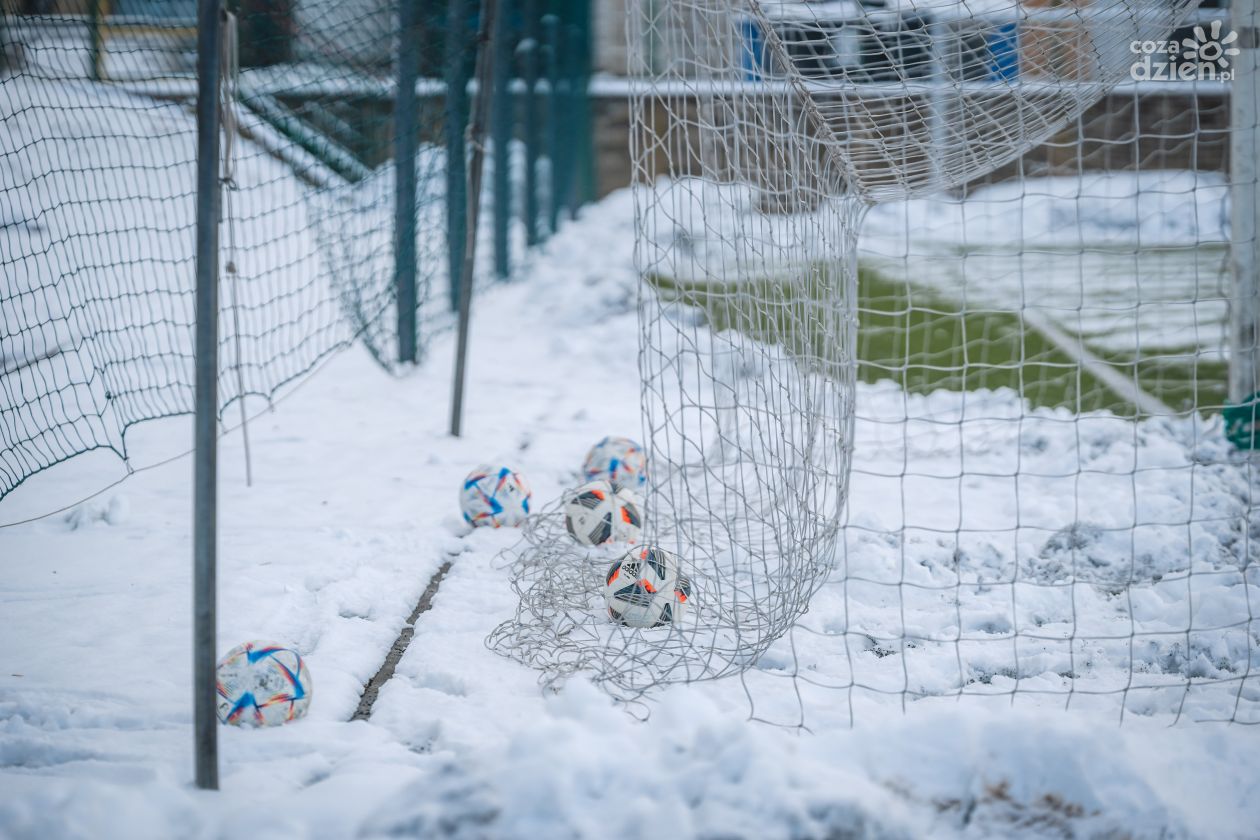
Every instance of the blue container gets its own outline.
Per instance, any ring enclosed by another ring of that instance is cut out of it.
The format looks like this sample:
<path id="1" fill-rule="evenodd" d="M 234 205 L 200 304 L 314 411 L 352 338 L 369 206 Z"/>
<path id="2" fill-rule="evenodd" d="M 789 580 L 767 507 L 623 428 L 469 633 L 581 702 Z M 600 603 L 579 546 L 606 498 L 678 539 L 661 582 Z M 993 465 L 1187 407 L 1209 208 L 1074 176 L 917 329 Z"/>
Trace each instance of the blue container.
<path id="1" fill-rule="evenodd" d="M 765 38 L 758 24 L 754 19 L 746 17 L 741 22 L 741 32 L 743 44 L 741 51 L 741 68 L 743 72 L 743 79 L 749 81 L 760 81 L 764 78 L 765 66 Z"/>
<path id="2" fill-rule="evenodd" d="M 1010 23 L 999 26 L 988 35 L 987 42 L 989 79 L 996 81 L 1009 81 L 1017 79 L 1019 74 L 1018 35 L 1018 24 Z"/>

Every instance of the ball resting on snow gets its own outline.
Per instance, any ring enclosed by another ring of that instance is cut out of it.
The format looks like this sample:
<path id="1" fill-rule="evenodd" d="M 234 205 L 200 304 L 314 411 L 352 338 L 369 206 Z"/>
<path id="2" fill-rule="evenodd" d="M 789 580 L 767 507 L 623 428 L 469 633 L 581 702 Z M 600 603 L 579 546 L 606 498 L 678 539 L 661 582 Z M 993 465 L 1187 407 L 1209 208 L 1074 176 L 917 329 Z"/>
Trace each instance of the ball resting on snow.
<path id="1" fill-rule="evenodd" d="M 281 725 L 302 717 L 308 709 L 312 696 L 313 686 L 310 674 L 301 656 L 297 651 L 274 642 L 251 641 L 233 648 L 217 663 L 217 713 L 221 723 L 250 727 Z"/>
<path id="2" fill-rule="evenodd" d="M 646 485 L 646 462 L 643 446 L 629 438 L 610 436 L 604 438 L 594 445 L 588 453 L 583 464 L 583 474 L 587 481 L 602 480 L 608 481 L 615 489 L 627 489 L 639 491 Z"/>
<path id="3" fill-rule="evenodd" d="M 592 546 L 613 542 L 636 543 L 641 539 L 643 520 L 641 498 L 629 489 L 614 490 L 609 482 L 601 479 L 587 483 L 565 494 L 564 515 L 566 529 L 580 544 Z"/>
<path id="4" fill-rule="evenodd" d="M 531 492 L 522 476 L 508 467 L 482 464 L 470 472 L 461 485 L 460 504 L 464 519 L 473 526 L 511 527 L 521 525 L 529 515 Z"/>
<path id="5" fill-rule="evenodd" d="M 610 567 L 605 579 L 604 594 L 610 618 L 614 621 L 634 628 L 653 628 L 665 626 L 679 620 L 691 595 L 691 585 L 689 579 L 680 574 L 678 558 L 670 552 L 654 547 L 634 548 Z"/>

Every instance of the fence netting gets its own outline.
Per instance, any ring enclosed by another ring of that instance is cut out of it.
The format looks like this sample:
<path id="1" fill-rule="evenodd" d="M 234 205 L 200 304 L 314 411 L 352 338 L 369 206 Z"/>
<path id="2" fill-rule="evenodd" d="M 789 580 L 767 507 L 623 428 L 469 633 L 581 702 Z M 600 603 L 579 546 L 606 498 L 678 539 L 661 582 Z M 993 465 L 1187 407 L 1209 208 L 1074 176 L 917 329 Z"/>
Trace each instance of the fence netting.
<path id="1" fill-rule="evenodd" d="M 0 272 L 0 498 L 29 476 L 76 454 L 105 447 L 128 460 L 127 431 L 138 422 L 192 411 L 196 53 L 195 2 L 152 0 L 96 6 L 98 14 L 80 17 L 7 14 L 0 22 Z M 359 336 L 387 367 L 397 359 L 393 249 L 394 180 L 392 127 L 398 38 L 395 4 L 230 3 L 236 49 L 225 56 L 222 221 L 220 233 L 220 407 L 251 395 L 267 400 Z M 418 86 L 417 181 L 417 288 L 420 347 L 447 316 L 442 80 L 427 78 Z M 431 47 L 446 13 L 427 4 L 420 33 Z"/>

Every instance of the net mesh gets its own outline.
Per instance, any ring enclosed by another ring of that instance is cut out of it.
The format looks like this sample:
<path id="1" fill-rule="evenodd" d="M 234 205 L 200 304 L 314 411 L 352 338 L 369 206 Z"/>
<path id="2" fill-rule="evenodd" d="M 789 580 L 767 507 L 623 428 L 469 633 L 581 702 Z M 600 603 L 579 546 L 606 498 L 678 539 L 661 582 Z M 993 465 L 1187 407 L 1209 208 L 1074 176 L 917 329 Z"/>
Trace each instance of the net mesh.
<path id="1" fill-rule="evenodd" d="M 666 629 L 637 630 L 610 623 L 599 593 L 611 555 L 567 540 L 558 509 L 542 513 L 513 564 L 519 611 L 490 637 L 490 646 L 539 668 L 548 682 L 581 670 L 626 700 L 663 684 L 740 673 L 757 718 L 804 726 L 809 702 L 882 695 L 1045 694 L 1104 699 L 1139 712 L 1195 708 L 1197 717 L 1255 720 L 1254 539 L 1251 462 L 1229 449 L 1209 413 L 1223 400 L 1224 200 L 1223 115 L 1229 110 L 1218 85 L 1182 86 L 1191 110 L 1152 112 L 1136 92 L 1111 93 L 1144 55 L 1132 45 L 1166 40 L 1195 2 L 901 2 L 880 10 L 854 4 L 670 2 L 636 5 L 630 21 L 640 294 L 640 363 L 649 469 L 645 541 L 677 553 L 696 590 L 692 612 Z"/>
<path id="2" fill-rule="evenodd" d="M 137 422 L 191 412 L 196 128 L 192 106 L 195 100 L 196 3 L 171 0 L 114 4 L 111 14 L 85 18 L 9 14 L 1 19 L 0 121 L 0 304 L 0 498 L 30 476 L 80 452 L 108 448 L 134 468 L 125 436 Z M 221 233 L 220 407 L 251 396 L 268 400 L 359 335 L 383 364 L 397 358 L 392 232 L 394 205 L 391 137 L 396 45 L 394 5 L 234 3 L 237 52 L 226 63 L 239 70 L 225 77 L 224 191 Z M 445 295 L 431 294 L 446 277 L 445 244 L 441 100 L 431 92 L 421 97 L 417 163 L 418 300 L 421 343 L 446 319 Z M 441 14 L 431 8 L 420 29 L 430 35 Z"/>

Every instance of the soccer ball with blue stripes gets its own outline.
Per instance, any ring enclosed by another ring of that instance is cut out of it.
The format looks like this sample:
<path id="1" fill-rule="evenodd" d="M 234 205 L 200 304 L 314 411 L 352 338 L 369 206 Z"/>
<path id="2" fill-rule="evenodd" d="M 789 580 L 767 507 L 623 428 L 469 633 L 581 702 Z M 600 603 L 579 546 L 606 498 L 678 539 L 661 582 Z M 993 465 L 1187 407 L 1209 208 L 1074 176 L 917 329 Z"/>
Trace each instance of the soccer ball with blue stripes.
<path id="1" fill-rule="evenodd" d="M 473 526 L 504 527 L 518 526 L 524 523 L 530 512 L 531 491 L 520 474 L 505 466 L 483 465 L 470 472 L 461 485 L 460 504 L 464 519 Z"/>
<path id="2" fill-rule="evenodd" d="M 217 664 L 217 713 L 221 723 L 247 727 L 272 726 L 287 723 L 302 717 L 309 708 L 313 688 L 310 674 L 300 654 L 295 650 L 273 642 L 251 641 L 233 648 Z"/>
<path id="3" fill-rule="evenodd" d="M 609 482 L 615 490 L 628 489 L 640 493 L 647 481 L 645 453 L 642 446 L 629 438 L 610 436 L 604 438 L 594 445 L 588 453 L 583 464 L 583 473 L 586 481 L 604 480 Z"/>

